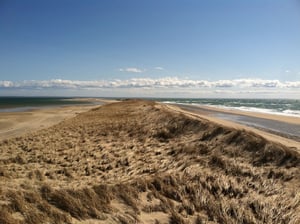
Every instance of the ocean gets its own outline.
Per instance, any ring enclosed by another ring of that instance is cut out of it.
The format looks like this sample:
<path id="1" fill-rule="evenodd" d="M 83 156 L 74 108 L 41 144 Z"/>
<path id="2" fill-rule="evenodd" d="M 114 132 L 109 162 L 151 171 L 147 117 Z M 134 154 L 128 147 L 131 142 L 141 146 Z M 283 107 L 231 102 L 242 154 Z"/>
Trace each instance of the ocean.
<path id="1" fill-rule="evenodd" d="M 283 115 L 287 116 L 300 117 L 300 100 L 284 99 L 195 99 L 161 98 L 151 98 L 151 100 L 159 101 L 164 103 L 168 103 L 184 105 L 200 105 L 211 106 L 228 109 L 232 109 L 272 114 Z M 32 110 L 38 108 L 53 107 L 57 107 L 69 105 L 88 104 L 99 104 L 96 102 L 76 98 L 60 97 L 0 97 L 0 112 L 16 112 Z M 249 126 L 266 129 L 284 136 L 288 136 L 300 142 L 300 126 L 297 124 L 289 124 L 278 121 L 271 121 L 264 119 L 218 112 L 214 115 L 223 119 L 237 122 Z M 124 98 L 117 98 L 121 100 Z"/>
<path id="2" fill-rule="evenodd" d="M 43 107 L 64 106 L 68 105 L 85 104 L 89 104 L 90 102 L 78 100 L 74 99 L 76 98 L 60 97 L 0 97 L 0 112 L 14 112 L 25 111 Z"/>
<path id="3" fill-rule="evenodd" d="M 160 101 L 166 103 L 170 103 L 192 105 L 199 105 L 212 106 L 227 109 L 233 109 L 237 110 L 255 112 L 280 115 L 300 117 L 300 100 L 296 99 L 190 99 L 186 98 L 184 99 L 166 98 L 164 99 L 157 99 Z"/>
<path id="4" fill-rule="evenodd" d="M 300 100 L 296 99 L 207 99 L 203 98 L 199 99 L 179 98 L 153 98 L 153 100 L 159 101 L 165 103 L 183 104 L 190 105 L 199 105 L 212 106 L 227 109 L 234 109 L 244 111 L 257 112 L 271 114 L 300 117 Z M 92 103 L 87 101 L 82 100 L 78 100 L 78 98 L 64 97 L 0 97 L 0 112 L 11 112 L 24 111 L 33 109 L 41 107 L 58 106 L 81 104 L 88 104 Z"/>

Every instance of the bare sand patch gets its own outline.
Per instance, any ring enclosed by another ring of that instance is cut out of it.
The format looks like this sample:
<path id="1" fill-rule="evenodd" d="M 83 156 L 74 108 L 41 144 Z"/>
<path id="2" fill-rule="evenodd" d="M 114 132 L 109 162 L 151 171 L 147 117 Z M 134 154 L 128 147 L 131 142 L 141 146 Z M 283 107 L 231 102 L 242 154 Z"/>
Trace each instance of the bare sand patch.
<path id="1" fill-rule="evenodd" d="M 78 105 L 74 106 L 55 107 L 43 109 L 37 109 L 29 111 L 21 112 L 0 112 L 0 140 L 18 136 L 27 133 L 41 129 L 49 127 L 71 117 L 75 116 L 80 113 L 87 111 L 98 106 L 92 105 Z"/>

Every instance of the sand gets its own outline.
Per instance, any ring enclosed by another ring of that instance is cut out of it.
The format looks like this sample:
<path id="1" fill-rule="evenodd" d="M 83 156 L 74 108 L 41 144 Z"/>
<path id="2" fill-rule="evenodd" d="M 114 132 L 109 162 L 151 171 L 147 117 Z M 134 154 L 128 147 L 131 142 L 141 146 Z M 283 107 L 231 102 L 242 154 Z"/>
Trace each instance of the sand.
<path id="1" fill-rule="evenodd" d="M 293 124 L 300 124 L 300 118 L 295 116 L 288 116 L 272 114 L 263 113 L 255 112 L 244 111 L 235 109 L 227 109 L 210 106 L 202 106 L 204 105 L 199 106 L 195 105 L 190 105 L 193 107 L 201 109 L 205 109 L 207 112 L 207 114 L 209 114 L 213 112 L 217 112 L 218 111 L 224 113 L 228 113 L 240 115 L 244 115 L 254 117 L 263 118 L 278 121 L 280 121 Z"/>
<path id="2" fill-rule="evenodd" d="M 20 136 L 35 131 L 52 126 L 61 122 L 62 121 L 73 117 L 80 113 L 84 112 L 104 104 L 110 103 L 117 102 L 116 100 L 100 98 L 73 98 L 69 101 L 81 101 L 90 103 L 88 104 L 82 104 L 67 106 L 53 106 L 37 108 L 29 110 L 24 111 L 12 112 L 0 112 L 0 141 L 4 139 Z"/>
<path id="3" fill-rule="evenodd" d="M 4 112 L 0 113 L 0 140 L 18 136 L 44 128 L 46 128 L 72 117 L 82 112 L 87 111 L 98 106 L 99 105 L 74 105 L 76 106 L 52 107 L 53 108 L 35 109 L 30 111 L 20 112 Z M 222 119 L 221 115 L 232 114 L 246 116 L 250 118 L 255 118 L 264 119 L 276 122 L 281 122 L 287 126 L 292 125 L 296 126 L 300 125 L 300 118 L 252 112 L 248 112 L 231 109 L 225 109 L 208 106 L 186 105 L 174 105 L 175 111 L 179 108 L 183 109 L 184 113 L 191 113 L 195 116 L 199 116 L 208 120 L 231 127 L 249 130 L 257 133 L 273 141 L 277 141 L 292 147 L 296 147 L 300 145 L 299 141 L 300 137 L 296 137 L 297 141 L 293 141 L 288 134 L 282 134 L 270 131 L 270 130 L 261 128 L 253 127 L 231 120 Z M 72 100 L 103 104 L 117 102 L 116 100 L 103 99 L 99 98 L 77 98 Z"/>
<path id="4" fill-rule="evenodd" d="M 252 117 L 254 121 L 258 123 L 259 119 L 268 121 L 271 129 L 272 127 L 272 123 L 276 125 L 276 122 L 280 122 L 281 126 L 285 124 L 287 129 L 294 129 L 298 127 L 298 125 L 300 129 L 300 118 L 296 117 L 283 116 L 277 115 L 268 114 L 251 112 L 247 112 L 231 109 L 232 110 L 223 109 L 215 107 L 204 106 L 188 105 L 172 105 L 175 107 L 169 106 L 170 108 L 178 111 L 178 107 L 180 108 L 179 111 L 198 117 L 200 117 L 219 124 L 234 128 L 243 129 L 254 132 L 268 139 L 269 140 L 278 142 L 286 145 L 290 147 L 300 148 L 299 136 L 290 136 L 282 130 L 279 130 L 275 132 L 270 130 L 267 128 L 262 128 L 252 127 L 248 125 L 244 125 L 238 121 L 222 119 L 222 115 L 226 116 L 226 114 L 241 115 L 249 118 L 250 121 Z M 258 121 L 254 120 L 258 117 Z"/>
<path id="5" fill-rule="evenodd" d="M 221 123 L 170 106 L 149 101 L 131 100 L 97 107 L 64 120 L 52 126 L 0 141 L 0 223 L 182 223 L 300 223 L 300 160 L 299 147 L 294 148 L 267 139 L 243 127 Z"/>
<path id="6" fill-rule="evenodd" d="M 93 105 L 77 105 L 75 106 L 53 107 L 50 108 L 36 109 L 30 111 L 20 112 L 4 112 L 0 113 L 0 140 L 6 139 L 19 136 L 35 131 L 52 126 L 66 119 L 73 117 L 82 112 L 86 111 L 99 106 Z"/>

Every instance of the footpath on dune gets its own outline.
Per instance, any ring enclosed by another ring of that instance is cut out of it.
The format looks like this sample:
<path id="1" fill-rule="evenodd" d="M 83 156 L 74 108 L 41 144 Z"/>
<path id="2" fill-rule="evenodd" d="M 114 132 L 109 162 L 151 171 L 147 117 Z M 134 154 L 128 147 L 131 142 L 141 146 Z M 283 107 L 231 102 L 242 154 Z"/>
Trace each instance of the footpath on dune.
<path id="1" fill-rule="evenodd" d="M 201 118 L 195 118 L 170 109 L 165 105 L 150 101 L 136 100 L 130 100 L 121 102 L 108 104 L 80 114 L 51 127 L 23 136 L 0 141 L 0 223 L 185 223 L 300 223 L 300 155 L 296 149 L 269 141 L 257 134 L 244 130 L 236 129 L 220 125 Z"/>

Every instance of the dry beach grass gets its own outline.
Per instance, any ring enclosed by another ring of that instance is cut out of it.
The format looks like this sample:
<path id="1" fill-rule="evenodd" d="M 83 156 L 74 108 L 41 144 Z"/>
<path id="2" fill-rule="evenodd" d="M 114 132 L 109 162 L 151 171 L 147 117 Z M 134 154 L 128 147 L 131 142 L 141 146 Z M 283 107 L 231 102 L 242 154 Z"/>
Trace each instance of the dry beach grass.
<path id="1" fill-rule="evenodd" d="M 0 142 L 0 223 L 296 223 L 300 223 L 300 159 L 299 148 L 292 148 L 267 140 L 261 136 L 245 130 L 232 128 L 203 119 L 192 117 L 161 104 L 149 101 L 130 100 L 122 102 L 108 104 L 77 115 L 51 127 L 20 137 L 5 139 Z"/>

